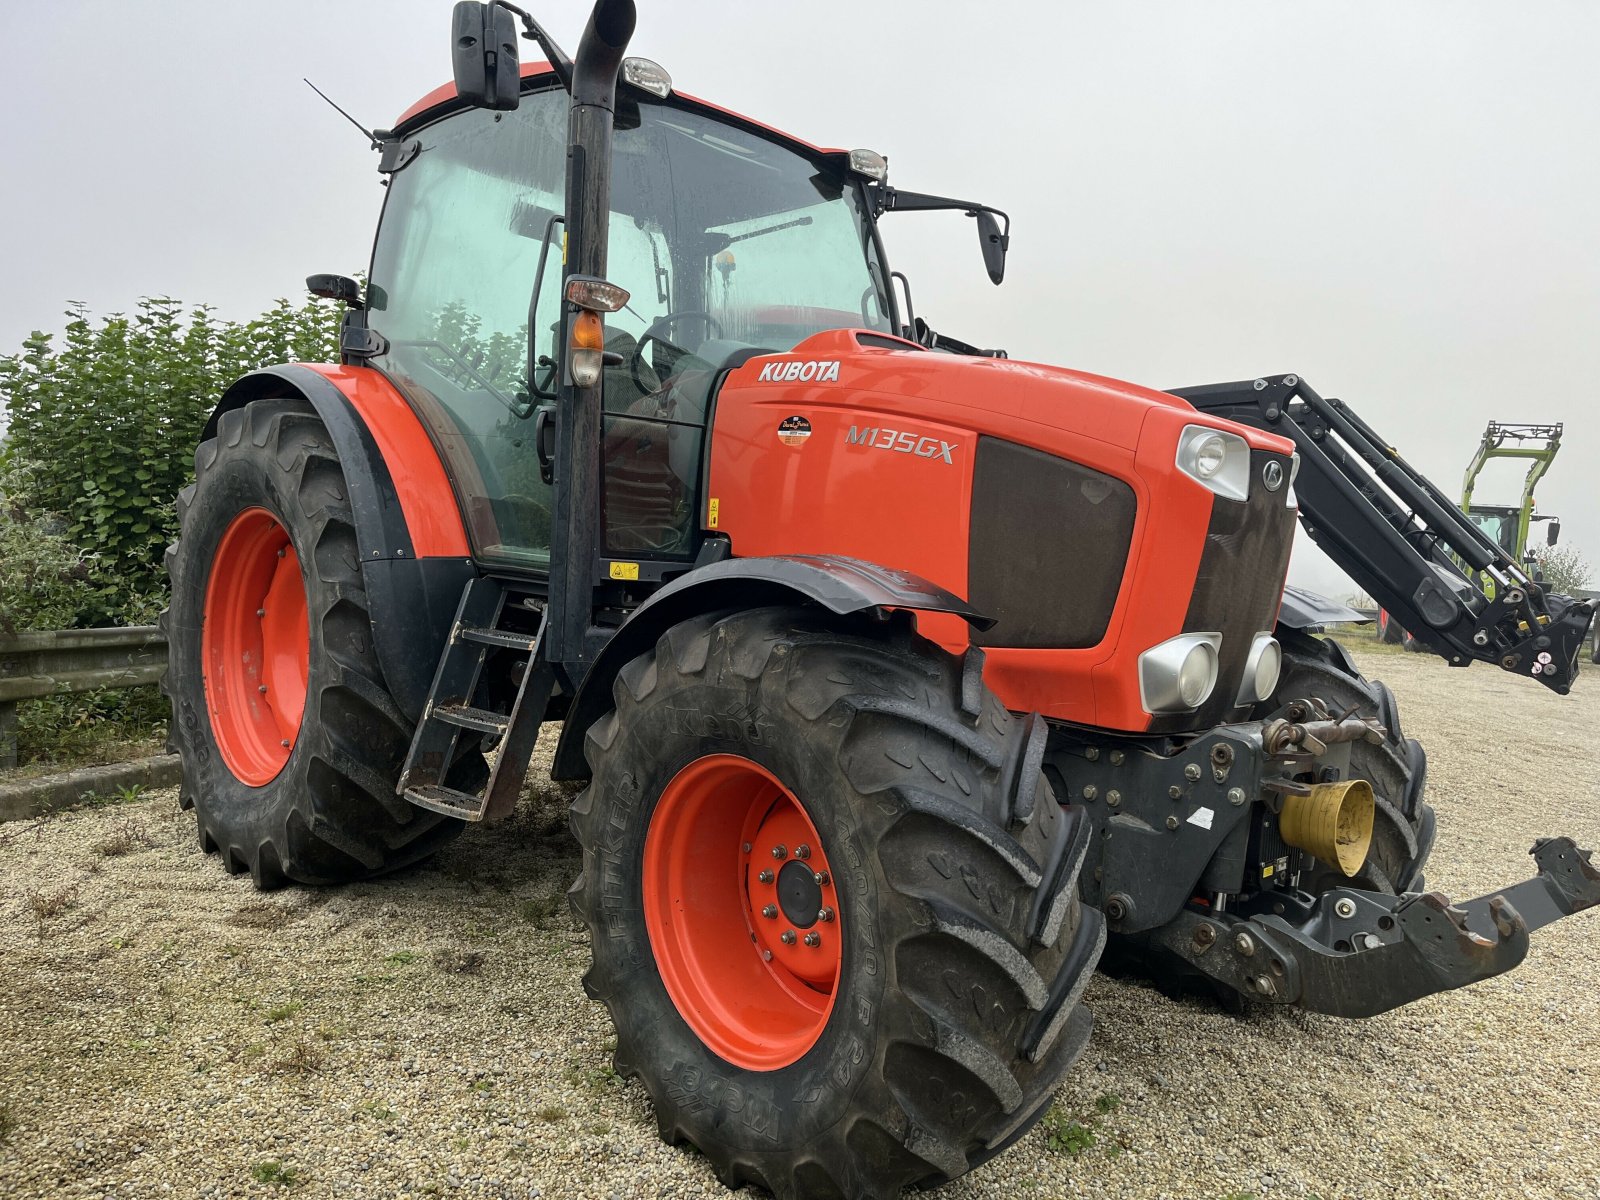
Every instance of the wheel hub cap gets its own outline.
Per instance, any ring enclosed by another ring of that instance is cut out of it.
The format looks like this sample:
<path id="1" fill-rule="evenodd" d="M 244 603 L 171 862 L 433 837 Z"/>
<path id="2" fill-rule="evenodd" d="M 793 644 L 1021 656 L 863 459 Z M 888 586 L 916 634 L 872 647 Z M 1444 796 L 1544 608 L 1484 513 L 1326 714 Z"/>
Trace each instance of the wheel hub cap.
<path id="1" fill-rule="evenodd" d="M 712 1051 L 737 1066 L 773 1071 L 797 1061 L 818 1041 L 831 1013 L 844 959 L 839 896 L 819 834 L 799 798 L 763 767 L 737 755 L 710 755 L 688 764 L 669 782 L 655 808 L 646 837 L 643 870 L 644 913 L 652 950 L 669 998 L 690 1028 Z"/>
<path id="2" fill-rule="evenodd" d="M 309 619 L 305 585 L 298 559 L 285 527 L 264 508 L 249 508 L 234 518 L 219 541 L 207 584 L 202 633 L 201 657 L 205 696 L 213 735 L 226 765 L 240 781 L 258 788 L 274 779 L 287 762 L 297 738 L 305 706 L 309 668 Z"/>

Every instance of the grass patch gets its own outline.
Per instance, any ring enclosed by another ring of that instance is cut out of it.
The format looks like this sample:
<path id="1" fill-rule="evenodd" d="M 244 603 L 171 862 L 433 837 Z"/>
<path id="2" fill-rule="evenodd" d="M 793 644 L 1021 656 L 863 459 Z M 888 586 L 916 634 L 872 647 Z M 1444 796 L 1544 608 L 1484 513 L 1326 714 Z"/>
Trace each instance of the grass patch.
<path id="1" fill-rule="evenodd" d="M 103 857 L 120 857 L 141 849 L 151 847 L 154 843 L 143 824 L 125 816 L 117 822 L 110 833 L 94 845 L 94 852 Z"/>
<path id="2" fill-rule="evenodd" d="M 601 1092 L 620 1082 L 620 1078 L 611 1063 L 606 1063 L 596 1068 L 589 1068 L 576 1063 L 567 1070 L 566 1079 L 570 1085 L 584 1087 L 592 1091 Z"/>
<path id="3" fill-rule="evenodd" d="M 1101 1120 L 1115 1112 L 1123 1105 L 1120 1097 L 1113 1093 L 1104 1093 L 1096 1098 L 1090 1112 L 1074 1115 L 1057 1104 L 1052 1106 L 1041 1122 L 1046 1148 L 1054 1153 L 1075 1157 L 1083 1155 L 1102 1141 L 1103 1133 L 1099 1129 Z M 1113 1158 L 1126 1148 L 1120 1139 L 1112 1139 L 1107 1142 L 1106 1153 Z"/>
<path id="4" fill-rule="evenodd" d="M 1042 1123 L 1044 1127 L 1046 1146 L 1052 1152 L 1077 1157 L 1093 1147 L 1099 1141 L 1091 1128 L 1073 1119 L 1058 1108 L 1053 1108 L 1046 1115 Z"/>
<path id="5" fill-rule="evenodd" d="M 19 703 L 17 727 L 19 775 L 47 774 L 67 768 L 120 763 L 162 752 L 170 706 L 155 684 L 138 687 L 32 699 Z M 98 803 L 120 802 L 112 797 L 100 797 Z"/>
<path id="6" fill-rule="evenodd" d="M 250 1170 L 251 1177 L 257 1182 L 291 1188 L 297 1186 L 300 1182 L 298 1171 L 294 1168 L 276 1160 L 266 1160 L 254 1164 Z"/>
<path id="7" fill-rule="evenodd" d="M 274 1024 L 293 1017 L 303 1010 L 303 1003 L 296 1000 L 274 1006 L 267 1011 L 265 1018 L 266 1024 Z"/>
<path id="8" fill-rule="evenodd" d="M 555 1123 L 566 1119 L 569 1115 L 568 1111 L 559 1105 L 552 1104 L 539 1108 L 534 1115 L 540 1121 L 546 1123 Z"/>
<path id="9" fill-rule="evenodd" d="M 439 970 L 454 974 L 475 975 L 479 974 L 487 960 L 485 952 L 478 950 L 465 950 L 454 948 L 448 948 L 437 951 L 433 956 L 433 963 Z"/>
<path id="10" fill-rule="evenodd" d="M 541 931 L 547 929 L 561 910 L 565 907 L 563 893 L 554 893 L 537 896 L 523 901 L 518 905 L 518 915 L 524 921 L 533 925 Z"/>
<path id="11" fill-rule="evenodd" d="M 386 1105 L 376 1101 L 364 1101 L 354 1109 L 355 1114 L 381 1123 L 388 1123 L 396 1119 L 396 1113 Z"/>
<path id="12" fill-rule="evenodd" d="M 409 950 L 403 950 L 391 954 L 386 957 L 385 962 L 390 965 L 409 965 L 415 963 L 419 957 L 416 952 Z"/>
<path id="13" fill-rule="evenodd" d="M 305 1075 L 319 1072 L 327 1060 L 327 1050 L 320 1044 L 302 1039 L 296 1042 L 285 1056 L 273 1063 L 273 1070 L 280 1074 L 294 1074 Z"/>
<path id="14" fill-rule="evenodd" d="M 76 884 L 55 890 L 30 892 L 28 898 L 29 906 L 36 920 L 36 937 L 40 940 L 44 939 L 47 920 L 64 914 L 78 899 L 78 889 Z"/>

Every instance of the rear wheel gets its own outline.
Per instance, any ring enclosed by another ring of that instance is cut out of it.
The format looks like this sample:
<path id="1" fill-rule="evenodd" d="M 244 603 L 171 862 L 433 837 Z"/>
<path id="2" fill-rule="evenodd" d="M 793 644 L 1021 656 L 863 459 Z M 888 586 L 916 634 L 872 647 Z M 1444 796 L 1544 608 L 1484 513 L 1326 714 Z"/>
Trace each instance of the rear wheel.
<path id="1" fill-rule="evenodd" d="M 767 609 L 689 620 L 624 669 L 615 687 L 616 708 L 589 731 L 586 747 L 594 778 L 572 809 L 584 865 L 572 902 L 591 930 L 595 958 L 585 988 L 608 1005 L 617 1029 L 617 1070 L 640 1079 L 652 1097 L 663 1138 L 698 1145 L 727 1184 L 756 1183 L 783 1197 L 888 1197 L 910 1184 L 945 1182 L 997 1152 L 1034 1122 L 1089 1035 L 1089 1016 L 1076 1005 L 1104 942 L 1100 914 L 1079 907 L 1076 876 L 1087 846 L 1087 822 L 1057 804 L 1040 770 L 1044 723 L 1013 717 L 980 685 L 977 662 L 952 659 L 899 623 L 877 636 L 802 610 Z"/>
<path id="2" fill-rule="evenodd" d="M 183 760 L 182 804 L 196 809 L 202 847 L 220 853 L 229 872 L 249 870 L 258 886 L 338 882 L 381 874 L 424 858 L 460 830 L 460 823 L 410 806 L 394 790 L 412 727 L 386 689 L 375 655 L 347 488 L 332 440 L 310 406 L 302 401 L 272 398 L 223 414 L 216 437 L 202 444 L 196 454 L 196 482 L 178 497 L 180 539 L 166 552 L 173 601 L 161 620 L 169 638 L 169 669 L 162 684 L 173 704 L 171 739 Z M 457 785 L 482 776 L 482 757 L 475 749 L 454 768 Z"/>

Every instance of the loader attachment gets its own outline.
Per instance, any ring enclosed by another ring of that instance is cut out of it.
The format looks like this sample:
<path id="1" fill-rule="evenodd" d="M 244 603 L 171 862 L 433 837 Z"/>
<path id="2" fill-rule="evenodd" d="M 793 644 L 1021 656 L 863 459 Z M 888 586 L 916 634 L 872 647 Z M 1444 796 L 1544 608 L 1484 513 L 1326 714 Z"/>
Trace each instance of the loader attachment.
<path id="1" fill-rule="evenodd" d="M 1202 914 L 1189 910 L 1154 934 L 1158 942 L 1219 983 L 1259 999 L 1343 1017 L 1369 1017 L 1435 993 L 1462 987 L 1513 969 L 1527 956 L 1532 932 L 1563 917 L 1600 905 L 1600 868 L 1570 838 L 1543 839 L 1532 848 L 1539 873 L 1520 883 L 1457 906 L 1440 893 L 1408 893 L 1397 897 L 1345 888 L 1328 890 L 1297 910 L 1280 898 L 1273 910 L 1255 914 Z"/>
<path id="2" fill-rule="evenodd" d="M 1577 672 L 1577 657 L 1593 617 L 1594 604 L 1545 590 L 1517 560 L 1475 526 L 1437 487 L 1411 466 L 1342 401 L 1321 397 L 1294 374 L 1171 391 L 1198 409 L 1294 440 L 1300 462 L 1294 482 L 1301 520 L 1311 538 L 1414 637 L 1456 667 L 1480 660 L 1532 678 L 1566 695 Z"/>

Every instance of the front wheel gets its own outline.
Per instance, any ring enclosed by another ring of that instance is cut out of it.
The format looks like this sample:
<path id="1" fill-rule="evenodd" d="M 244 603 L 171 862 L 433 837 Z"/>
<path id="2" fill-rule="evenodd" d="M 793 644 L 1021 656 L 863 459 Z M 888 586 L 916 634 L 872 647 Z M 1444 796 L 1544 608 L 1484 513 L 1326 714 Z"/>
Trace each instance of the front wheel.
<path id="1" fill-rule="evenodd" d="M 182 757 L 181 804 L 196 809 L 201 846 L 220 853 L 229 872 L 249 871 L 261 889 L 289 882 L 334 883 L 381 874 L 425 858 L 461 829 L 461 822 L 413 808 L 395 790 L 411 727 L 388 691 L 375 653 L 347 485 L 332 439 L 310 405 L 297 399 L 263 399 L 222 415 L 216 435 L 196 452 L 196 481 L 177 498 L 181 537 L 166 553 L 172 600 L 161 620 L 169 641 L 169 666 L 162 684 L 172 703 L 171 741 Z M 457 787 L 482 778 L 486 768 L 475 746 L 452 768 Z"/>
<path id="2" fill-rule="evenodd" d="M 898 623 L 877 635 L 804 610 L 765 609 L 690 620 L 624 668 L 615 686 L 616 708 L 589 730 L 586 747 L 594 778 L 572 809 L 584 866 L 572 902 L 592 933 L 594 960 L 585 988 L 609 1006 L 617 1031 L 616 1067 L 650 1092 L 663 1138 L 696 1144 L 730 1187 L 751 1181 L 783 1197 L 890 1197 L 906 1185 L 946 1182 L 1002 1149 L 1035 1121 L 1088 1036 L 1090 1020 L 1077 1003 L 1104 943 L 1100 914 L 1079 906 L 1076 877 L 1087 847 L 1087 822 L 1057 804 L 1040 770 L 1044 723 L 1013 717 L 955 660 Z"/>

